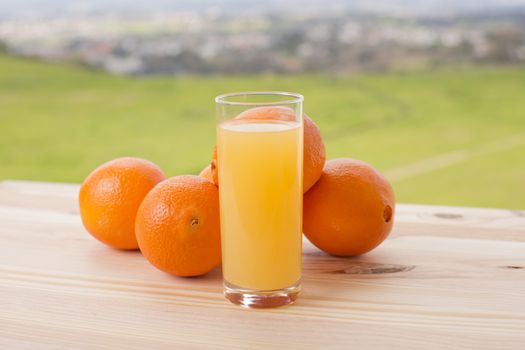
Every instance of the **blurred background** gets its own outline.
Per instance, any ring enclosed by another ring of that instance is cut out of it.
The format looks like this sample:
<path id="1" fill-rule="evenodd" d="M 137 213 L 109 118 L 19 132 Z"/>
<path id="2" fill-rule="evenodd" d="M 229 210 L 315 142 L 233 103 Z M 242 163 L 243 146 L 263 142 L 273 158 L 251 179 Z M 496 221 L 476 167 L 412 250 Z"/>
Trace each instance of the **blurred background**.
<path id="1" fill-rule="evenodd" d="M 329 158 L 350 157 L 365 160 L 383 172 L 393 185 L 399 202 L 525 209 L 525 0 L 408 0 L 398 1 L 376 0 L 292 0 L 288 1 L 218 0 L 102 0 L 80 1 L 56 0 L 0 0 L 0 179 L 79 182 L 100 163 L 121 156 L 140 156 L 158 163 L 169 176 L 186 173 L 196 174 L 209 163 L 215 136 L 214 97 L 220 93 L 247 90 L 285 90 L 305 94 L 305 110 L 321 128 Z"/>

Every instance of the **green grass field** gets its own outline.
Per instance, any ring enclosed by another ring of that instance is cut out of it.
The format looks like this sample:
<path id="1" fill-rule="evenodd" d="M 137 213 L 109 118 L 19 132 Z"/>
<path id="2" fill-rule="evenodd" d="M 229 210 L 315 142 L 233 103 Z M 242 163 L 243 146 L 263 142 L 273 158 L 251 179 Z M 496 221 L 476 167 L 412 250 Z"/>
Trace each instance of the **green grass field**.
<path id="1" fill-rule="evenodd" d="M 147 158 L 157 163 L 170 175 L 199 172 L 208 162 L 214 141 L 214 96 L 220 93 L 245 90 L 288 90 L 305 94 L 305 110 L 319 125 L 325 139 L 329 158 L 352 157 L 367 161 L 383 172 L 393 183 L 399 202 L 514 208 L 525 209 L 525 69 L 511 68 L 464 68 L 405 74 L 365 75 L 349 77 L 332 77 L 316 75 L 220 76 L 201 76 L 146 78 L 117 77 L 73 66 L 43 63 L 0 55 L 0 179 L 22 179 L 79 182 L 100 163 L 116 157 L 129 155 Z"/>

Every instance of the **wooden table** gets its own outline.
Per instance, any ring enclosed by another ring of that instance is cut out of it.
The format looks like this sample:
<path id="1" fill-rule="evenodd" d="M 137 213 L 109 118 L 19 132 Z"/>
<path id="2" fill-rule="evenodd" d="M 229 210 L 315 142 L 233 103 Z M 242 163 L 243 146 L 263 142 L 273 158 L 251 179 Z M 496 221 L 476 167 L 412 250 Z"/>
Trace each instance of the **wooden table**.
<path id="1" fill-rule="evenodd" d="M 307 349 L 525 349 L 525 212 L 519 211 L 411 205 L 398 205 L 395 228 L 389 239 L 373 252 L 358 258 L 346 259 L 327 256 L 306 242 L 304 248 L 304 291 L 296 305 L 272 310 L 248 310 L 229 304 L 222 296 L 220 269 L 202 278 L 176 278 L 156 270 L 137 252 L 124 252 L 107 248 L 90 237 L 80 223 L 76 201 L 78 185 L 0 181 L 0 349 L 182 349 L 189 348 L 254 349 L 302 348 Z"/>

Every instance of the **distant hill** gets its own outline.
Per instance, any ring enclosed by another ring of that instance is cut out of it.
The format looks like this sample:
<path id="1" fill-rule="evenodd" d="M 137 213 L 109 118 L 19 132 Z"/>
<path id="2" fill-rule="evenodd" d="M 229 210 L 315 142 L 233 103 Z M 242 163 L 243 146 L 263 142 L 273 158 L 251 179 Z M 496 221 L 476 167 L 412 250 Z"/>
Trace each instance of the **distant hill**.
<path id="1" fill-rule="evenodd" d="M 0 178 L 79 182 L 97 165 L 115 157 L 129 155 L 148 158 L 162 166 L 169 176 L 185 173 L 197 173 L 209 163 L 215 137 L 214 96 L 224 92 L 254 90 L 281 90 L 296 91 L 305 94 L 305 110 L 319 125 L 325 140 L 329 157 L 351 157 L 365 160 L 380 169 L 392 181 L 399 201 L 425 203 L 513 208 L 524 209 L 525 147 L 525 69 L 507 68 L 446 69 L 408 74 L 379 74 L 343 77 L 331 77 L 319 75 L 197 76 L 150 78 L 117 77 L 68 65 L 51 64 L 0 55 Z"/>

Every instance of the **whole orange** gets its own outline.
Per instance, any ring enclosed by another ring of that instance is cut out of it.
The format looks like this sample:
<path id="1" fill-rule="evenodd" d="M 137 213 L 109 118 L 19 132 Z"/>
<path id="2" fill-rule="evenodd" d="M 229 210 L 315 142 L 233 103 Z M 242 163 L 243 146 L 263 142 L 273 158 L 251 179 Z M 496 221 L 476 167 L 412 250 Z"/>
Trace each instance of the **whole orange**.
<path id="1" fill-rule="evenodd" d="M 170 178 L 160 183 L 151 190 L 142 203 L 138 211 L 136 221 L 136 233 L 139 246 L 142 253 L 150 263 L 162 271 L 179 276 L 195 276 L 205 274 L 220 264 L 221 256 L 219 206 L 218 189 L 213 183 L 201 177 L 192 175 L 184 175 Z"/>
<path id="2" fill-rule="evenodd" d="M 304 196 L 303 219 L 303 230 L 307 238 L 317 247 L 327 253 L 338 256 L 354 256 L 368 252 L 380 244 L 389 234 L 393 225 L 395 202 L 395 196 L 392 188 L 388 182 L 380 173 L 367 163 L 357 160 L 345 158 L 327 161 L 320 179 Z"/>
<path id="3" fill-rule="evenodd" d="M 213 174 L 211 168 L 211 164 L 210 164 L 204 168 L 198 175 L 204 178 L 213 183 L 214 183 Z"/>
<path id="4" fill-rule="evenodd" d="M 139 206 L 146 195 L 156 184 L 165 179 L 165 175 L 159 167 L 153 163 L 143 159 L 127 157 L 112 160 L 100 166 L 87 176 L 80 188 L 79 199 L 80 214 L 84 226 L 91 235 L 100 241 L 114 248 L 123 249 L 137 249 L 138 245 L 135 235 L 135 217 Z"/>
<path id="5" fill-rule="evenodd" d="M 305 114 L 303 118 L 304 136 L 303 140 L 304 144 L 303 155 L 303 193 L 312 187 L 321 175 L 325 161 L 325 146 L 318 126 Z M 295 113 L 291 108 L 280 106 L 268 106 L 266 107 L 257 107 L 246 110 L 238 115 L 236 119 L 253 119 L 257 120 L 264 119 L 291 121 L 295 120 Z M 218 184 L 217 153 L 217 149 L 215 146 L 212 156 L 211 168 L 215 184 Z"/>

